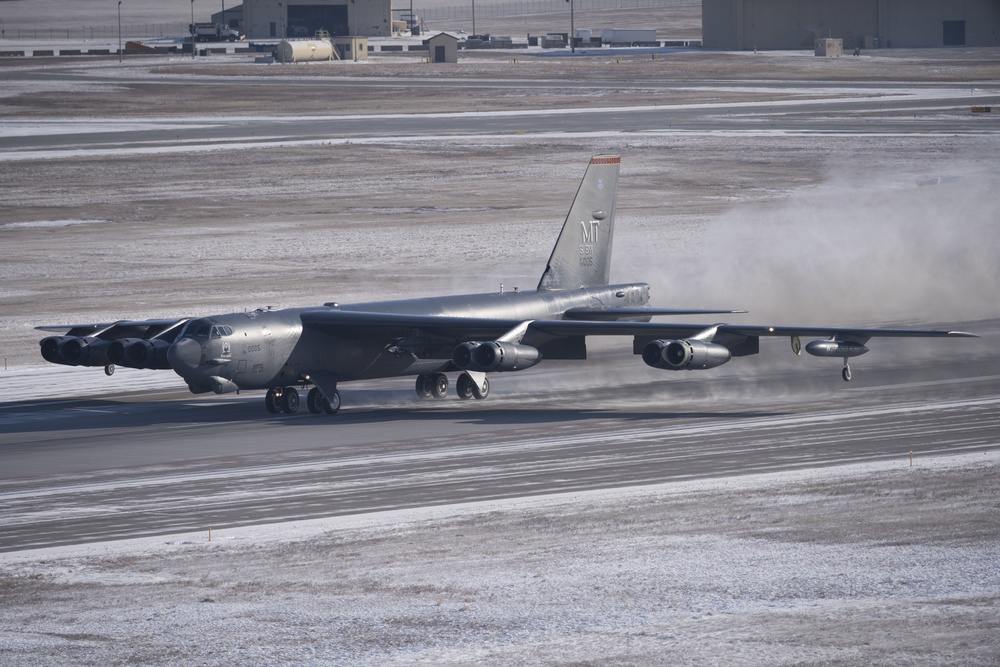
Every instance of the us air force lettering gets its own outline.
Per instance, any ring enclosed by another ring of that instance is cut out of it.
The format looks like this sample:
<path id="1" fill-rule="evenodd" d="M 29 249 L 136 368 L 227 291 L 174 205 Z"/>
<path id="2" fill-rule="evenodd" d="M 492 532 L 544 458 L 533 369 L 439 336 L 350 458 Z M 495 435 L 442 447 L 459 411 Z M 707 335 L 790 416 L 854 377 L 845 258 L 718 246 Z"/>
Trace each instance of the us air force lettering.
<path id="1" fill-rule="evenodd" d="M 265 390 L 265 406 L 271 413 L 299 411 L 300 391 L 308 389 L 306 402 L 309 412 L 335 414 L 341 407 L 340 385 L 352 381 L 395 376 L 415 376 L 417 395 L 427 399 L 443 399 L 448 396 L 451 373 L 460 399 L 484 399 L 489 395 L 491 374 L 529 369 L 546 360 L 585 360 L 588 336 L 631 336 L 632 351 L 651 367 L 670 371 L 711 369 L 743 356 L 758 354 L 761 336 L 788 336 L 797 355 L 802 349 L 800 337 L 816 337 L 804 347 L 813 356 L 843 358 L 843 380 L 852 379 L 848 359 L 868 352 L 867 341 L 877 337 L 966 337 L 974 334 L 942 330 L 671 323 L 653 322 L 655 316 L 733 313 L 742 311 L 652 308 L 647 283 L 609 284 L 620 156 L 599 156 L 592 158 L 535 291 L 521 291 L 348 304 L 329 303 L 315 307 L 257 311 L 193 318 L 188 317 L 37 327 L 56 334 L 40 340 L 42 358 L 57 364 L 103 367 L 110 376 L 116 364 L 132 368 L 174 370 L 194 394 Z"/>

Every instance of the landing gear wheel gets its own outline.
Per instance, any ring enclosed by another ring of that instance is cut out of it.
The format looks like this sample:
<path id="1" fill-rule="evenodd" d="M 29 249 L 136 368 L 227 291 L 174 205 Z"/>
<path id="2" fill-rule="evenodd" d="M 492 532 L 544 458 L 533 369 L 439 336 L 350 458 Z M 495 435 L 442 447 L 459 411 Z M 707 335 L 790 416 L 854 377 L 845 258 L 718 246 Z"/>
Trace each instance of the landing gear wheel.
<path id="1" fill-rule="evenodd" d="M 468 400 L 474 398 L 475 382 L 467 374 L 463 373 L 458 377 L 456 384 L 457 395 L 463 400 Z"/>
<path id="2" fill-rule="evenodd" d="M 318 414 L 324 410 L 323 402 L 324 398 L 322 392 L 316 387 L 314 387 L 308 392 L 306 401 L 307 407 L 310 413 L 314 414 Z"/>
<path id="3" fill-rule="evenodd" d="M 265 406 L 268 412 L 272 414 L 278 414 L 281 410 L 282 403 L 281 396 L 282 398 L 281 390 L 277 388 L 272 388 L 267 390 L 265 397 Z"/>
<path id="4" fill-rule="evenodd" d="M 287 414 L 293 414 L 299 410 L 300 400 L 298 392 L 294 387 L 286 387 L 283 392 L 282 396 L 281 405 L 282 410 Z"/>
<path id="5" fill-rule="evenodd" d="M 332 398 L 328 400 L 318 387 L 313 387 L 307 395 L 307 406 L 310 412 L 314 414 L 318 414 L 324 412 L 331 415 L 337 413 L 340 408 L 341 400 L 339 392 L 334 389 Z"/>
<path id="6" fill-rule="evenodd" d="M 341 397 L 338 390 L 334 390 L 328 400 L 324 396 L 322 402 L 324 411 L 330 415 L 336 414 L 340 410 L 341 404 Z"/>
<path id="7" fill-rule="evenodd" d="M 116 368 L 114 364 L 108 364 L 104 366 L 104 371 L 106 375 L 107 376 L 112 376 L 115 372 Z"/>
<path id="8" fill-rule="evenodd" d="M 434 383 L 432 375 L 422 374 L 417 376 L 415 389 L 418 397 L 421 399 L 430 399 L 433 395 Z"/>
<path id="9" fill-rule="evenodd" d="M 472 381 L 472 391 L 475 399 L 480 400 L 487 398 L 490 391 L 490 384 L 488 379 L 484 377 L 481 385 L 480 385 Z"/>
<path id="10" fill-rule="evenodd" d="M 842 377 L 845 382 L 849 382 L 852 378 L 852 374 L 849 365 L 845 365 L 842 371 Z"/>
<path id="11" fill-rule="evenodd" d="M 447 397 L 449 385 L 448 377 L 442 373 L 440 373 L 431 375 L 432 385 L 432 397 L 439 400 Z"/>

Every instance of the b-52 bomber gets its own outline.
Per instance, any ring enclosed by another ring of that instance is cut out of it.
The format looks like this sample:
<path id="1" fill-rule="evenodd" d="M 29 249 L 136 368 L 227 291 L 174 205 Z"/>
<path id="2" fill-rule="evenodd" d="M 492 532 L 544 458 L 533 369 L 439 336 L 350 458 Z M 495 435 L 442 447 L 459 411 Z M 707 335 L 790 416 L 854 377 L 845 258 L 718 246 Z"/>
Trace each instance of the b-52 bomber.
<path id="1" fill-rule="evenodd" d="M 522 371 L 547 360 L 586 360 L 588 336 L 631 336 L 633 351 L 650 367 L 671 371 L 713 369 L 737 357 L 758 354 L 760 337 L 788 336 L 797 355 L 802 349 L 799 337 L 816 337 L 803 348 L 813 356 L 843 358 L 842 379 L 851 380 L 849 359 L 868 352 L 867 341 L 877 337 L 967 337 L 975 334 L 941 330 L 670 323 L 652 322 L 654 316 L 734 313 L 742 311 L 653 308 L 649 303 L 648 283 L 609 284 L 620 156 L 603 155 L 592 157 L 536 289 L 350 304 L 328 303 L 318 307 L 259 310 L 213 316 L 37 327 L 56 334 L 39 341 L 43 358 L 51 363 L 103 367 L 109 376 L 117 365 L 142 369 L 172 369 L 194 394 L 265 390 L 265 406 L 270 413 L 296 413 L 300 406 L 300 391 L 309 388 L 305 402 L 310 412 L 336 414 L 341 406 L 340 385 L 351 381 L 398 376 L 416 376 L 416 392 L 420 398 L 441 399 L 448 395 L 450 373 L 457 373 L 456 390 L 461 399 L 485 399 L 490 391 L 490 373 Z"/>

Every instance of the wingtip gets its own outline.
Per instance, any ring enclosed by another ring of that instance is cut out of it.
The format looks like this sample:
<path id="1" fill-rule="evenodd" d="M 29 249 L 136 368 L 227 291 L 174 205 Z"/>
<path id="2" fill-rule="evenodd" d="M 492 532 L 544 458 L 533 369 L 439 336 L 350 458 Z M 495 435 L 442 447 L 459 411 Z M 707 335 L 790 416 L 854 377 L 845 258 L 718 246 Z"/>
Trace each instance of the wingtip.
<path id="1" fill-rule="evenodd" d="M 970 337 L 979 338 L 981 337 L 977 334 L 969 332 L 957 331 L 948 331 L 948 336 L 961 337 Z"/>

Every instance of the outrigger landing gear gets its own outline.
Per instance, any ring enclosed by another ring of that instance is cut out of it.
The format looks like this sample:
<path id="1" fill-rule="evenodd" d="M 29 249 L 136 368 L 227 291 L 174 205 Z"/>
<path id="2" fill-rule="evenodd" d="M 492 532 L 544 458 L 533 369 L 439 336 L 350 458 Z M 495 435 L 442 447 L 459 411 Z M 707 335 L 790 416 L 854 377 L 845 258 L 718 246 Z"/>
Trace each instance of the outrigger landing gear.
<path id="1" fill-rule="evenodd" d="M 844 362 L 844 366 L 842 370 L 842 377 L 845 382 L 849 382 L 852 378 L 852 373 L 847 359 L 845 356 Z"/>

